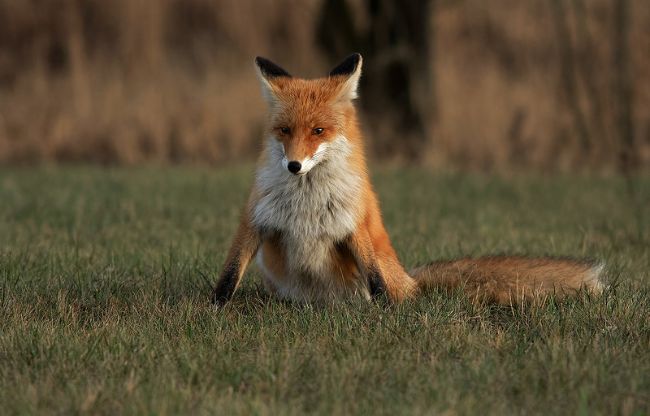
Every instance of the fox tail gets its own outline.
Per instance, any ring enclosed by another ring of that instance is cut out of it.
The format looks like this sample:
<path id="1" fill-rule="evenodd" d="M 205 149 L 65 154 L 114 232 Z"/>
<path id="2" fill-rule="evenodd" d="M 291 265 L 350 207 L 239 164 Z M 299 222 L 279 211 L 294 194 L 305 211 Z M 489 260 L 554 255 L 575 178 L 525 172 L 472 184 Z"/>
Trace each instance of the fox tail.
<path id="1" fill-rule="evenodd" d="M 437 261 L 417 268 L 411 271 L 411 276 L 415 278 L 421 290 L 439 289 L 448 290 L 461 290 L 473 300 L 477 301 L 507 305 L 545 297 L 552 295 L 560 298 L 574 295 L 582 289 L 595 294 L 601 293 L 604 288 L 602 281 L 604 265 L 569 259 L 547 258 L 530 258 L 518 256 L 492 256 L 477 258 L 465 258 L 448 261 Z"/>

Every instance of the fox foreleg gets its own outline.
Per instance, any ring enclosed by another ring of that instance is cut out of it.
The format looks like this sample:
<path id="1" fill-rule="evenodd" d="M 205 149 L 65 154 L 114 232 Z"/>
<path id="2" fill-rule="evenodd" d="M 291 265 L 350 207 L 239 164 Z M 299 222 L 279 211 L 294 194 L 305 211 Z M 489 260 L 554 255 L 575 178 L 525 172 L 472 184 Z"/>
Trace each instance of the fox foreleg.
<path id="1" fill-rule="evenodd" d="M 238 229 L 226 259 L 223 270 L 213 291 L 212 296 L 212 300 L 213 304 L 220 306 L 229 301 L 238 287 L 242 277 L 250 261 L 257 251 L 261 241 L 259 233 L 252 227 L 247 215 L 244 215 Z"/>

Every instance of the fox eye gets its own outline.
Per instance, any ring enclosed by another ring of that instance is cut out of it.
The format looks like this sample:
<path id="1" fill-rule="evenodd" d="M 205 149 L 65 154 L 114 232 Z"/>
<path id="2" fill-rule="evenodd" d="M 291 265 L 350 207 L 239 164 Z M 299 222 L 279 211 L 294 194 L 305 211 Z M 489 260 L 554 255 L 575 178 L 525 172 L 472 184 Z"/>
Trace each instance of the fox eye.
<path id="1" fill-rule="evenodd" d="M 286 135 L 290 134 L 291 130 L 290 128 L 285 126 L 286 127 L 280 127 L 280 129 L 281 133 Z"/>
<path id="2" fill-rule="evenodd" d="M 318 135 L 322 134 L 324 130 L 324 128 L 314 128 L 313 130 L 313 134 Z"/>

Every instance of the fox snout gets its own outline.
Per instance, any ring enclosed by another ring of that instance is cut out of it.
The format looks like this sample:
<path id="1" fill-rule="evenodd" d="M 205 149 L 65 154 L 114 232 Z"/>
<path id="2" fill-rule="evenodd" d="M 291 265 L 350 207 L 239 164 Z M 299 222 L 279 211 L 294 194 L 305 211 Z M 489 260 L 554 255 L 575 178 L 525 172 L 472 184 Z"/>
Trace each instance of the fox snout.
<path id="1" fill-rule="evenodd" d="M 291 161 L 287 163 L 287 168 L 291 173 L 296 174 L 298 174 L 300 171 L 302 167 L 302 165 L 300 162 L 296 161 Z"/>
<path id="2" fill-rule="evenodd" d="M 306 158 L 302 161 L 296 160 L 290 160 L 285 156 L 282 162 L 283 167 L 291 173 L 295 175 L 303 175 L 309 172 L 317 163 L 313 158 Z"/>
<path id="3" fill-rule="evenodd" d="M 300 157 L 295 152 L 285 151 L 290 149 L 285 149 L 284 156 L 282 160 L 282 166 L 294 175 L 302 175 L 306 174 L 320 162 L 325 155 L 328 146 L 327 143 L 321 143 L 313 152 L 309 152 L 301 161 Z"/>

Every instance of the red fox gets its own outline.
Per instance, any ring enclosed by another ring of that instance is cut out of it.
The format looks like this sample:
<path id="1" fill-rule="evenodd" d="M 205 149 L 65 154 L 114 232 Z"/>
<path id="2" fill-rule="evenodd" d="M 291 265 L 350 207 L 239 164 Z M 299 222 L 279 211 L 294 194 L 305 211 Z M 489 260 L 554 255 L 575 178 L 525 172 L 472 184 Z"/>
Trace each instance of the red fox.
<path id="1" fill-rule="evenodd" d="M 408 272 L 402 266 L 392 246 L 382 220 L 378 199 L 371 184 L 365 158 L 364 145 L 354 105 L 362 66 L 362 55 L 353 53 L 324 78 L 309 80 L 292 77 L 289 73 L 269 60 L 259 57 L 255 61 L 264 97 L 270 107 L 263 151 L 260 158 L 252 191 L 242 214 L 240 224 L 212 297 L 212 302 L 220 306 L 232 298 L 250 261 L 255 256 L 263 277 L 264 286 L 273 294 L 286 299 L 309 302 L 326 301 L 353 297 L 374 298 L 381 295 L 393 302 L 407 300 L 428 288 L 461 289 L 473 299 L 501 304 L 510 304 L 549 294 L 563 296 L 575 293 L 581 288 L 597 293 L 602 290 L 601 267 L 577 260 L 507 256 L 468 258 L 445 262 L 435 262 Z"/>

